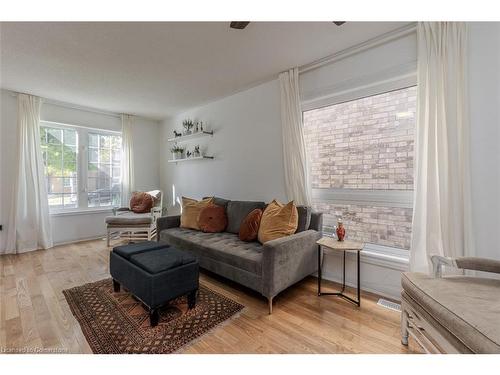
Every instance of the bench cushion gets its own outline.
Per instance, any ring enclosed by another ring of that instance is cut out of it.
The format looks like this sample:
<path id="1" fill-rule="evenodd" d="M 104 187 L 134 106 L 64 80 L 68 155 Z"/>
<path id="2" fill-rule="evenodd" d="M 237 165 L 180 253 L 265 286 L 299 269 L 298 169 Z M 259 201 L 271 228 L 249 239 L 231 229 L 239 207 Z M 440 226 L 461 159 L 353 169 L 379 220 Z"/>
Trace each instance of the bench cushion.
<path id="1" fill-rule="evenodd" d="M 216 233 L 205 233 L 198 231 L 182 228 L 172 228 L 161 231 L 160 240 L 178 248 L 184 250 L 191 252 L 197 256 L 209 258 L 255 274 L 261 275 L 262 271 L 262 258 L 263 246 L 257 242 L 244 242 L 238 239 L 238 235 L 226 232 Z"/>
<path id="2" fill-rule="evenodd" d="M 174 248 L 165 247 L 165 248 L 142 252 L 131 256 L 130 261 L 139 267 L 152 274 L 156 274 L 165 271 L 173 269 L 182 265 L 195 262 L 197 260 L 192 255 Z"/>
<path id="3" fill-rule="evenodd" d="M 161 243 L 154 241 L 146 241 L 130 244 L 117 246 L 113 248 L 113 252 L 114 252 L 123 257 L 129 259 L 133 255 L 144 252 L 161 248 L 166 248 L 170 246 L 167 244 Z"/>
<path id="4" fill-rule="evenodd" d="M 118 212 L 116 216 L 109 216 L 105 218 L 105 222 L 109 225 L 139 225 L 137 224 L 145 225 L 149 225 L 153 222 L 153 218 L 151 213 L 143 213 L 141 214 L 130 211 L 126 211 L 124 212 Z"/>
<path id="5" fill-rule="evenodd" d="M 436 278 L 420 273 L 403 273 L 402 278 L 403 290 L 438 322 L 472 351 L 478 353 L 500 353 L 500 297 L 500 280 L 462 276 L 449 276 L 441 278 Z"/>

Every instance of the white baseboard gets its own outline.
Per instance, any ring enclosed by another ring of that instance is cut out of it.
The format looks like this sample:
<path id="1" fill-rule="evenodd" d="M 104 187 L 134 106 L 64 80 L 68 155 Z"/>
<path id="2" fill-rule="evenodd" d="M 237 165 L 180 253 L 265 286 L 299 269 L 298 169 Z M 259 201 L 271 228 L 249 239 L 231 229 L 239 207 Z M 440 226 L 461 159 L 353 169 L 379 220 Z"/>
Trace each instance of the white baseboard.
<path id="1" fill-rule="evenodd" d="M 59 242 L 54 242 L 54 246 L 58 246 L 65 245 L 73 244 L 88 241 L 101 239 L 104 241 L 106 238 L 106 234 L 104 234 L 102 235 L 89 237 L 85 238 Z"/>

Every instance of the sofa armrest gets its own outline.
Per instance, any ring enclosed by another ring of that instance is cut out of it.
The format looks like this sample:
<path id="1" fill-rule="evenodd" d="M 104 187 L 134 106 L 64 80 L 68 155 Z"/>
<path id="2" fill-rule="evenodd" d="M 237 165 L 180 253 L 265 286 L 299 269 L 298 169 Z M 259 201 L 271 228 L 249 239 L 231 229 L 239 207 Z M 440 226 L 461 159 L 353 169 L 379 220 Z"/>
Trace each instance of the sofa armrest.
<path id="1" fill-rule="evenodd" d="M 178 227 L 180 226 L 180 215 L 176 215 L 174 216 L 166 216 L 160 217 L 158 218 L 156 223 L 157 227 L 157 241 L 161 240 L 160 239 L 160 235 L 161 231 L 166 229 Z"/>
<path id="2" fill-rule="evenodd" d="M 321 236 L 320 232 L 313 230 L 307 230 L 289 236 L 266 242 L 263 246 L 262 276 L 263 290 L 262 294 L 268 298 L 273 297 L 283 290 L 307 276 L 317 271 L 317 252 L 318 246 L 316 242 Z"/>
<path id="3" fill-rule="evenodd" d="M 433 272 L 435 277 L 442 277 L 442 266 L 447 266 L 462 269 L 479 271 L 495 273 L 500 273 L 500 261 L 486 258 L 470 257 L 463 257 L 455 258 L 445 257 L 437 255 L 432 255 L 431 260 L 433 267 Z"/>

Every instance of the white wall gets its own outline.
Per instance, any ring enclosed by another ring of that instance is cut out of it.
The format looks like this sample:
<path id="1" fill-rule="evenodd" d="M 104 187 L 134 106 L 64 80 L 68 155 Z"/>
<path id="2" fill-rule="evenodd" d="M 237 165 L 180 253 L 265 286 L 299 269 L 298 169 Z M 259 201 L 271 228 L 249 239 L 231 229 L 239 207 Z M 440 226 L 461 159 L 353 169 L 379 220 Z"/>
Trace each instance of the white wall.
<path id="1" fill-rule="evenodd" d="M 162 127 L 161 144 L 161 183 L 168 199 L 168 205 L 171 209 L 173 184 L 177 196 L 185 196 L 197 198 L 207 195 L 214 195 L 236 200 L 258 200 L 269 201 L 275 198 L 285 201 L 280 115 L 280 99 L 278 82 L 276 80 L 189 111 L 164 122 Z M 208 154 L 216 156 L 214 160 L 191 161 L 175 164 L 166 162 L 171 158 L 170 151 L 171 143 L 167 143 L 167 139 L 172 137 L 174 129 L 180 131 L 182 127 L 182 120 L 187 118 L 202 121 L 214 131 L 214 137 L 192 141 L 188 146 L 192 148 L 198 143 Z"/>
<path id="2" fill-rule="evenodd" d="M 17 115 L 16 98 L 8 91 L 2 89 L 0 108 L 1 113 L 0 134 L 0 218 L 3 229 L 0 233 L 0 247 L 5 246 L 6 237 L 9 220 L 10 203 L 12 199 L 12 182 L 14 178 L 15 157 L 17 150 Z M 157 189 L 160 185 L 159 170 L 159 124 L 155 121 L 137 117 L 133 131 L 135 154 L 136 189 L 141 190 L 148 190 Z M 104 217 L 111 213 L 107 210 L 103 212 L 63 214 L 51 216 L 51 220 L 54 243 L 62 243 L 97 237 L 105 235 Z M 116 116 L 46 103 L 42 105 L 41 120 L 119 131 L 121 127 L 121 120 Z"/>
<path id="3" fill-rule="evenodd" d="M 500 230 L 500 70 L 500 22 L 490 23 L 478 23 L 470 23 L 469 54 L 469 80 L 471 135 L 471 158 L 473 221 L 477 255 L 492 258 L 500 259 L 500 246 L 498 241 Z"/>

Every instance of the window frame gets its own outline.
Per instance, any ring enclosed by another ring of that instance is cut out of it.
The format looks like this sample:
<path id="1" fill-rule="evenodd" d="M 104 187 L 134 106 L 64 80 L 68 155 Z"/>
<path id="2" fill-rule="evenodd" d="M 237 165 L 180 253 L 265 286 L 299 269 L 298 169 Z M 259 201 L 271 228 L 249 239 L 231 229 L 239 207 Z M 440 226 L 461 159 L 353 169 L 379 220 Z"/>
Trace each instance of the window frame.
<path id="1" fill-rule="evenodd" d="M 117 131 L 69 124 L 44 120 L 40 120 L 40 127 L 46 127 L 62 129 L 69 129 L 77 131 L 77 208 L 62 208 L 54 209 L 49 206 L 49 214 L 52 216 L 67 215 L 67 214 L 111 211 L 115 205 L 88 207 L 88 183 L 87 179 L 88 157 L 88 133 L 118 136 L 122 137 L 122 131 Z"/>
<path id="2" fill-rule="evenodd" d="M 301 105 L 302 122 L 304 123 L 304 112 L 331 106 L 369 97 L 417 86 L 416 74 L 412 73 L 373 83 L 369 83 L 362 80 L 352 80 L 352 83 L 358 85 L 355 88 L 338 90 L 332 87 L 329 92 L 323 92 L 322 95 L 312 99 L 302 100 Z M 370 205 L 386 207 L 409 208 L 413 208 L 414 194 L 414 190 L 388 190 L 336 188 L 325 189 L 315 188 L 311 188 L 312 199 L 326 200 L 334 204 Z M 379 253 L 383 254 L 390 253 L 402 254 L 409 253 L 408 249 L 393 247 L 371 243 L 369 243 L 364 247 L 374 253 Z M 342 85 L 344 89 L 351 80 Z M 325 235 L 333 235 L 333 233 L 326 232 Z"/>

